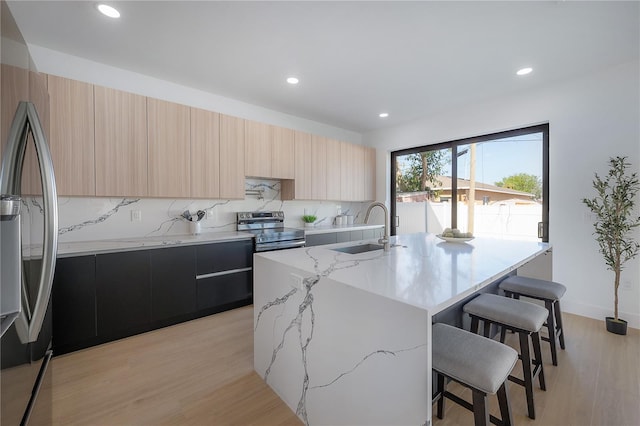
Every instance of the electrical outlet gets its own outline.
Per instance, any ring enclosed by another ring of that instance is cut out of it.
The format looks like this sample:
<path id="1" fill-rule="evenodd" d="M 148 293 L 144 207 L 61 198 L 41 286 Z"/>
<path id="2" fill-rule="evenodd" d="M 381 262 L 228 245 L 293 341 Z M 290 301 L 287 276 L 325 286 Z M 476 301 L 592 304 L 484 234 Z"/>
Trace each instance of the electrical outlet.
<path id="1" fill-rule="evenodd" d="M 290 278 L 292 287 L 296 289 L 303 290 L 303 277 L 299 275 L 292 273 L 290 273 Z"/>
<path id="2" fill-rule="evenodd" d="M 213 218 L 214 214 L 213 209 L 206 209 L 206 219 L 210 219 Z"/>
<path id="3" fill-rule="evenodd" d="M 141 210 L 131 210 L 131 222 L 141 222 L 142 220 L 142 215 Z"/>

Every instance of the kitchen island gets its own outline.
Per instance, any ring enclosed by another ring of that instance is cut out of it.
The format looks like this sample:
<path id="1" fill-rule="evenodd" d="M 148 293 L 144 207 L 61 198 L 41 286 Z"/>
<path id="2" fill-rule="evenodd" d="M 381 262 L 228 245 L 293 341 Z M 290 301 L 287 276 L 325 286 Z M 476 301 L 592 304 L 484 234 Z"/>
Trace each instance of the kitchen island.
<path id="1" fill-rule="evenodd" d="M 432 234 L 422 233 L 392 237 L 390 251 L 375 250 L 358 254 L 344 253 L 333 249 L 355 245 L 350 243 L 256 254 L 254 260 L 254 368 L 300 418 L 307 425 L 416 425 L 431 424 L 431 324 L 434 316 L 456 311 L 456 306 L 479 291 L 495 291 L 498 282 L 521 266 L 550 249 L 546 243 L 477 238 L 467 243 L 451 243 L 442 241 Z"/>

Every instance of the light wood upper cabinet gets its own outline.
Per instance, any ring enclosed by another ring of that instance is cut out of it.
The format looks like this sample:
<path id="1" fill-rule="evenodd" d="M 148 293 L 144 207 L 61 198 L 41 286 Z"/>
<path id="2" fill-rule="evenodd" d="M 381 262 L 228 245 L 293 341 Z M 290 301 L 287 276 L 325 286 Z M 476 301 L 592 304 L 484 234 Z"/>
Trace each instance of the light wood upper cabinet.
<path id="1" fill-rule="evenodd" d="M 327 158 L 326 175 L 327 196 L 326 197 L 327 200 L 339 200 L 343 199 L 341 192 L 342 179 L 341 168 L 342 170 L 341 153 L 341 142 L 337 140 L 325 138 L 327 147 L 326 154 Z"/>
<path id="2" fill-rule="evenodd" d="M 195 108 L 191 108 L 191 197 L 196 198 L 219 198 L 220 194 L 220 115 L 217 113 Z"/>
<path id="3" fill-rule="evenodd" d="M 365 150 L 363 146 L 342 142 L 341 147 L 342 158 L 341 159 L 341 169 L 342 177 L 341 194 L 342 200 L 351 201 L 361 201 L 365 199 L 364 194 L 365 190 L 364 173 Z"/>
<path id="4" fill-rule="evenodd" d="M 148 166 L 148 179 L 149 195 L 153 197 L 190 197 L 190 109 L 186 106 L 151 98 L 147 98 Z"/>
<path id="5" fill-rule="evenodd" d="M 304 132 L 294 131 L 294 157 L 295 171 L 293 180 L 282 180 L 282 200 L 309 200 L 313 199 L 312 184 L 313 175 L 312 170 L 312 135 Z"/>
<path id="6" fill-rule="evenodd" d="M 254 121 L 245 120 L 245 176 L 269 178 L 272 176 L 271 157 L 273 151 L 272 146 L 272 130 L 270 125 Z"/>
<path id="7" fill-rule="evenodd" d="M 295 150 L 294 146 L 295 134 L 293 130 L 276 126 L 271 126 L 272 141 L 271 164 L 271 177 L 278 179 L 293 179 L 295 174 L 295 163 L 294 156 Z"/>
<path id="8" fill-rule="evenodd" d="M 0 88 L 2 95 L 1 99 L 0 118 L 0 159 L 6 144 L 11 124 L 13 120 L 19 101 L 27 101 L 29 96 L 29 71 L 18 67 L 14 67 L 6 64 L 1 64 L 0 71 Z"/>
<path id="9" fill-rule="evenodd" d="M 47 75 L 45 74 L 29 71 L 29 100 L 35 105 L 42 128 L 48 143 L 50 131 L 49 110 L 49 96 L 47 86 Z M 41 195 L 43 192 L 38 160 L 32 133 L 30 134 L 28 140 L 23 166 L 21 188 L 22 195 Z"/>
<path id="10" fill-rule="evenodd" d="M 104 87 L 95 86 L 94 90 L 95 102 L 95 154 L 96 196 L 130 196 L 143 197 L 148 195 L 147 144 L 147 105 L 145 97 Z"/>
<path id="11" fill-rule="evenodd" d="M 49 144 L 54 165 L 58 195 L 67 196 L 95 196 L 94 123 L 94 108 L 93 85 L 74 80 L 48 75 L 48 88 L 50 99 L 50 137 Z"/>
<path id="12" fill-rule="evenodd" d="M 220 198 L 225 199 L 244 199 L 245 191 L 245 120 L 227 115 L 220 114 Z"/>
<path id="13" fill-rule="evenodd" d="M 376 199 L 376 148 L 364 147 L 364 200 L 369 201 Z"/>
<path id="14" fill-rule="evenodd" d="M 314 200 L 327 200 L 327 138 L 315 135 L 313 135 L 312 138 L 311 161 L 311 166 L 312 174 L 311 178 L 312 188 L 311 198 Z"/>
<path id="15" fill-rule="evenodd" d="M 294 132 L 293 130 L 258 122 L 245 120 L 245 175 L 251 177 L 255 177 L 279 179 L 293 179 L 294 175 Z"/>

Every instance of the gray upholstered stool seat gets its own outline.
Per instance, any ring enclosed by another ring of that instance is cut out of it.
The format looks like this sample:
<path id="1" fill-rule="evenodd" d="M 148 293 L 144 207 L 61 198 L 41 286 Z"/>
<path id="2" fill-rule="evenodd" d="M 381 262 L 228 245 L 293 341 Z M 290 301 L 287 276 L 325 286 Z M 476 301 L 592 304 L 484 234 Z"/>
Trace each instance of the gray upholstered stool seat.
<path id="1" fill-rule="evenodd" d="M 532 332 L 536 332 L 541 329 L 548 314 L 547 310 L 538 305 L 513 299 L 509 299 L 493 294 L 482 294 L 471 301 L 464 306 L 464 311 L 492 322 L 506 325 Z"/>
<path id="2" fill-rule="evenodd" d="M 560 283 L 515 275 L 507 278 L 500 283 L 500 288 L 503 290 L 541 299 L 549 299 L 556 300 L 561 298 L 566 293 L 566 287 Z"/>
<path id="3" fill-rule="evenodd" d="M 489 337 L 491 324 L 495 324 L 503 329 L 507 328 L 519 334 L 520 350 L 524 379 L 510 375 L 508 379 L 525 387 L 529 418 L 535 419 L 535 411 L 533 395 L 533 379 L 538 376 L 539 385 L 542 390 L 546 390 L 540 347 L 540 339 L 539 332 L 543 325 L 548 313 L 546 309 L 535 304 L 492 294 L 482 294 L 464 305 L 463 310 L 472 317 L 471 331 L 477 334 L 479 327 L 479 322 L 483 320 L 485 337 Z M 529 350 L 529 338 L 531 338 L 534 354 L 533 360 Z"/>
<path id="4" fill-rule="evenodd" d="M 541 337 L 541 339 L 549 342 L 551 351 L 553 365 L 558 365 L 557 358 L 556 339 L 559 340 L 561 349 L 565 349 L 565 344 L 560 303 L 559 299 L 566 293 L 566 286 L 556 282 L 519 276 L 511 276 L 501 282 L 499 286 L 505 293 L 506 297 L 513 297 L 517 299 L 522 295 L 528 297 L 544 301 L 548 314 L 546 321 L 548 333 L 548 337 Z M 504 342 L 504 332 L 500 340 Z"/>
<path id="5" fill-rule="evenodd" d="M 517 352 L 511 348 L 503 344 L 451 326 L 437 323 L 433 325 L 432 366 L 438 377 L 438 393 L 433 402 L 438 401 L 438 417 L 443 418 L 445 397 L 473 411 L 476 425 L 485 425 L 492 421 L 497 424 L 509 425 L 513 423 L 508 400 L 507 379 L 518 358 Z M 473 393 L 473 405 L 446 391 L 445 376 L 471 389 Z M 490 416 L 488 411 L 486 395 L 497 393 L 501 412 L 502 421 Z"/>

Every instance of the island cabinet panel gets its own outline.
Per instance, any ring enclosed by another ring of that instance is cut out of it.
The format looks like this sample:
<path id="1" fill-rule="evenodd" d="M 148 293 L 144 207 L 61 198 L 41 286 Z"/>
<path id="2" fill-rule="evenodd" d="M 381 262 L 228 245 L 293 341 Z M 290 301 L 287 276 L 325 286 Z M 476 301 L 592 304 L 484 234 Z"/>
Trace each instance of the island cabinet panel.
<path id="1" fill-rule="evenodd" d="M 312 187 L 312 200 L 327 200 L 327 138 L 315 135 L 312 136 L 311 163 L 312 177 L 311 181 Z"/>
<path id="2" fill-rule="evenodd" d="M 220 114 L 220 198 L 225 199 L 244 199 L 245 193 L 245 135 L 244 120 L 236 117 Z"/>
<path id="3" fill-rule="evenodd" d="M 251 303 L 253 289 L 252 284 L 253 244 L 251 240 L 245 240 L 234 242 L 197 246 L 196 253 L 197 273 L 196 277 L 197 299 L 197 310 L 227 310 L 230 305 L 239 306 Z"/>
<path id="4" fill-rule="evenodd" d="M 152 297 L 150 275 L 150 250 L 96 255 L 96 264 L 97 331 L 100 336 L 107 339 L 110 337 L 117 338 L 147 330 L 151 321 L 151 315 Z"/>
<path id="5" fill-rule="evenodd" d="M 369 201 L 376 199 L 376 148 L 364 147 L 364 200 Z"/>
<path id="6" fill-rule="evenodd" d="M 161 321 L 189 314 L 196 310 L 196 287 L 195 278 L 196 266 L 195 246 L 190 246 L 150 250 L 152 294 L 152 321 Z"/>
<path id="7" fill-rule="evenodd" d="M 294 180 L 282 180 L 282 200 L 309 200 L 313 198 L 312 185 L 313 176 L 312 169 L 312 135 L 301 131 L 295 131 L 294 134 Z"/>
<path id="8" fill-rule="evenodd" d="M 273 152 L 272 135 L 272 127 L 267 124 L 249 120 L 245 120 L 245 175 L 251 177 L 259 177 L 268 178 L 272 177 L 272 164 L 271 157 Z"/>
<path id="9" fill-rule="evenodd" d="M 190 197 L 190 109 L 186 106 L 147 97 L 147 108 L 148 116 L 147 120 L 148 142 L 148 177 L 149 195 L 153 197 Z"/>
<path id="10" fill-rule="evenodd" d="M 191 198 L 201 198 L 216 199 L 220 197 L 220 115 L 217 113 L 191 107 Z"/>
<path id="11" fill-rule="evenodd" d="M 306 235 L 306 241 L 305 245 L 308 247 L 321 245 L 332 244 L 337 243 L 337 232 L 332 232 L 330 233 L 324 233 L 320 234 Z"/>
<path id="12" fill-rule="evenodd" d="M 327 156 L 326 177 L 325 175 L 327 191 L 326 200 L 339 200 L 343 199 L 341 192 L 341 184 L 342 178 L 341 171 L 342 167 L 341 158 L 341 147 L 342 143 L 340 141 L 332 139 L 326 139 L 327 146 L 326 155 Z"/>
<path id="13" fill-rule="evenodd" d="M 104 87 L 95 86 L 95 126 L 96 196 L 148 196 L 147 177 L 147 105 L 145 97 Z"/>
<path id="14" fill-rule="evenodd" d="M 96 308 L 95 255 L 57 259 L 52 291 L 53 337 L 53 349 L 57 355 L 94 344 L 97 335 Z"/>
<path id="15" fill-rule="evenodd" d="M 272 172 L 270 177 L 277 179 L 294 179 L 295 173 L 295 135 L 293 130 L 276 126 L 271 126 L 272 143 L 271 164 Z"/>
<path id="16" fill-rule="evenodd" d="M 48 75 L 48 88 L 50 99 L 50 132 L 49 145 L 56 175 L 57 194 L 61 196 L 96 196 L 95 177 L 94 132 L 94 94 L 92 85 L 85 83 L 55 76 Z"/>

